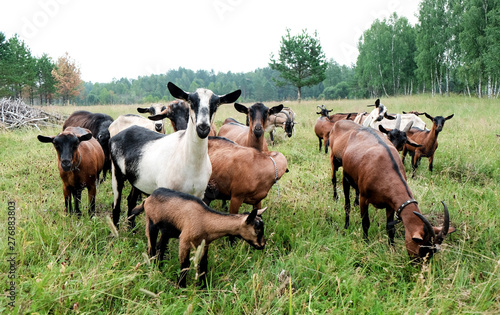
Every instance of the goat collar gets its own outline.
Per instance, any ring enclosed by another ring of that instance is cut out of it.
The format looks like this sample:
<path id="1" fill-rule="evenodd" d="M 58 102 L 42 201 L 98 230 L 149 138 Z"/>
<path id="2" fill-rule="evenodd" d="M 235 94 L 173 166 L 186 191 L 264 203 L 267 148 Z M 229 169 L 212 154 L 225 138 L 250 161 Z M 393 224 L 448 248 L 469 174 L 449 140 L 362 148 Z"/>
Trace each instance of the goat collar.
<path id="1" fill-rule="evenodd" d="M 410 199 L 405 202 L 397 209 L 396 213 L 396 217 L 398 221 L 401 221 L 401 219 L 400 215 L 403 209 L 407 206 L 412 203 L 418 204 L 418 202 L 414 199 Z"/>

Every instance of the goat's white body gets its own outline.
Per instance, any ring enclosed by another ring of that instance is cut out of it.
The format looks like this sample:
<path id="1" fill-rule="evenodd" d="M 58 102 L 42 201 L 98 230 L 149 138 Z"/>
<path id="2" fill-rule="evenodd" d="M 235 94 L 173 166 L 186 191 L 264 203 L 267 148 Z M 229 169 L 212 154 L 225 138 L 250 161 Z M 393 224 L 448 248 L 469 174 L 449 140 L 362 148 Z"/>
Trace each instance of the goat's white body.
<path id="1" fill-rule="evenodd" d="M 108 128 L 110 133 L 110 137 L 113 137 L 121 131 L 129 127 L 134 125 L 143 127 L 156 132 L 155 127 L 156 123 L 148 119 L 138 115 L 120 115 Z"/>
<path id="2" fill-rule="evenodd" d="M 401 122 L 400 126 L 405 127 L 409 122 L 413 121 L 412 128 L 418 128 L 424 130 L 426 130 L 426 125 L 424 121 L 417 116 L 413 114 L 400 114 L 401 118 Z M 381 121 L 373 121 L 369 126 L 377 130 L 378 130 L 378 126 L 381 125 L 385 128 L 387 128 L 394 129 L 396 125 L 396 120 L 389 120 L 385 118 Z"/>

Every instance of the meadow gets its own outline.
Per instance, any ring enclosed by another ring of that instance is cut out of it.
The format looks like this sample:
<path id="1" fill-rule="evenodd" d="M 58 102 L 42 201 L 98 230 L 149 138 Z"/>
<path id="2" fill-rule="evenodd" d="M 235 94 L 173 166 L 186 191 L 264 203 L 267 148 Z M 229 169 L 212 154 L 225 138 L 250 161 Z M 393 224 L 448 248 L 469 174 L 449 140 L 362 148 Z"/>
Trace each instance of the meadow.
<path id="1" fill-rule="evenodd" d="M 351 209 L 351 227 L 344 229 L 343 192 L 339 184 L 340 200 L 333 200 L 329 156 L 318 150 L 318 140 L 312 129 L 317 118 L 317 105 L 324 104 L 335 112 L 357 112 L 371 110 L 365 106 L 374 100 L 358 100 L 286 102 L 297 114 L 294 136 L 285 139 L 281 129 L 277 130 L 276 144 L 269 149 L 282 152 L 287 159 L 289 172 L 271 190 L 263 203 L 268 209 L 263 216 L 266 227 L 266 248 L 259 252 L 240 239 L 233 247 L 226 238 L 215 241 L 210 248 L 206 291 L 195 287 L 195 269 L 190 270 L 186 290 L 175 287 L 179 271 L 176 240 L 170 241 L 170 251 L 162 271 L 148 260 L 143 215 L 138 220 L 137 234 L 131 232 L 121 223 L 118 238 L 112 235 L 109 224 L 112 200 L 110 177 L 98 187 L 95 217 L 89 218 L 84 207 L 82 218 L 66 214 L 54 147 L 36 141 L 37 134 L 56 135 L 61 127 L 0 131 L 0 285 L 0 313 L 67 314 L 336 314 L 452 314 L 465 313 L 500 314 L 500 157 L 500 125 L 498 118 L 499 100 L 459 97 L 423 96 L 382 98 L 391 113 L 412 110 L 425 111 L 434 116 L 456 114 L 445 125 L 440 135 L 432 173 L 427 170 L 427 159 L 423 159 L 415 177 L 411 178 L 409 158 L 405 164 L 409 184 L 422 211 L 435 226 L 441 223 L 443 201 L 448 205 L 452 225 L 458 230 L 446 238 L 440 251 L 429 261 L 417 265 L 410 261 L 404 245 L 404 228 L 398 224 L 394 248 L 388 245 L 385 223 L 385 211 L 369 206 L 371 224 L 368 243 L 363 240 L 359 208 Z M 110 114 L 114 118 L 121 114 L 136 113 L 136 106 L 117 105 L 84 107 L 48 107 L 43 109 L 66 114 L 82 109 Z M 8 245 L 8 202 L 15 202 L 15 248 Z M 222 105 L 215 116 L 217 127 L 227 117 L 245 120 L 231 105 Z M 14 274 L 15 307 L 10 307 L 10 278 Z M 82 194 L 82 205 L 87 206 L 87 191 Z M 222 210 L 221 202 L 214 202 L 211 207 Z M 14 270 L 10 264 L 11 252 L 15 254 Z M 252 208 L 245 204 L 239 212 L 248 211 Z M 265 103 L 270 107 L 278 103 Z"/>

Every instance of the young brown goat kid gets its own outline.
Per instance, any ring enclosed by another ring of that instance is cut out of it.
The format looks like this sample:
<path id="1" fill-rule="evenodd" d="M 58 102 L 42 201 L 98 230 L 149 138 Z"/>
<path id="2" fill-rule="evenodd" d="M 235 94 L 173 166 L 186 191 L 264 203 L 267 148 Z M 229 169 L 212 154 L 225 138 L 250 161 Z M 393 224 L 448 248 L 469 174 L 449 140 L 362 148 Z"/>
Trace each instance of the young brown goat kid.
<path id="1" fill-rule="evenodd" d="M 170 238 L 179 238 L 179 258 L 181 271 L 179 281 L 179 287 L 186 287 L 186 277 L 190 262 L 189 255 L 191 248 L 197 248 L 205 239 L 205 245 L 201 258 L 199 270 L 199 281 L 202 286 L 206 287 L 206 276 L 208 265 L 208 250 L 210 242 L 225 236 L 240 236 L 255 248 L 260 250 L 265 247 L 264 232 L 264 225 L 261 216 L 265 209 L 260 210 L 255 209 L 249 214 L 242 214 L 232 215 L 218 212 L 208 207 L 197 197 L 165 188 L 158 188 L 140 205 L 131 212 L 133 217 L 145 211 L 146 225 L 146 234 L 148 241 L 148 252 L 151 257 L 157 255 L 157 261 L 162 261 Z M 161 230 L 161 236 L 159 243 L 159 249 L 158 256 L 156 243 L 158 234 Z"/>
<path id="2" fill-rule="evenodd" d="M 427 157 L 429 160 L 429 165 L 428 169 L 432 172 L 433 166 L 434 153 L 438 147 L 438 143 L 437 139 L 439 134 L 442 130 L 446 121 L 452 118 L 454 114 L 446 117 L 438 116 L 433 117 L 424 112 L 426 117 L 432 121 L 433 125 L 431 130 L 423 130 L 415 128 L 411 128 L 407 133 L 407 137 L 412 141 L 420 144 L 420 147 L 415 147 L 408 144 L 403 148 L 402 157 L 403 164 L 406 154 L 409 152 L 412 158 L 411 162 L 413 171 L 413 178 L 422 157 Z"/>

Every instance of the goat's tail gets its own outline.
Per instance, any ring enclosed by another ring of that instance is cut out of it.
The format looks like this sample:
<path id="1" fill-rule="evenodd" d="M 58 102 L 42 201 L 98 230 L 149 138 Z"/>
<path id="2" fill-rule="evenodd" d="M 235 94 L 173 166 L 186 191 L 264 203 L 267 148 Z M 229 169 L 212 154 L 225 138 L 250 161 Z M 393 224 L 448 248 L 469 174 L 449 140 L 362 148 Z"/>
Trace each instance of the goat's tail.
<path id="1" fill-rule="evenodd" d="M 143 212 L 144 212 L 144 207 L 145 199 L 141 204 L 137 206 L 132 210 L 131 215 L 129 218 L 129 220 L 133 219 L 137 216 Z"/>

